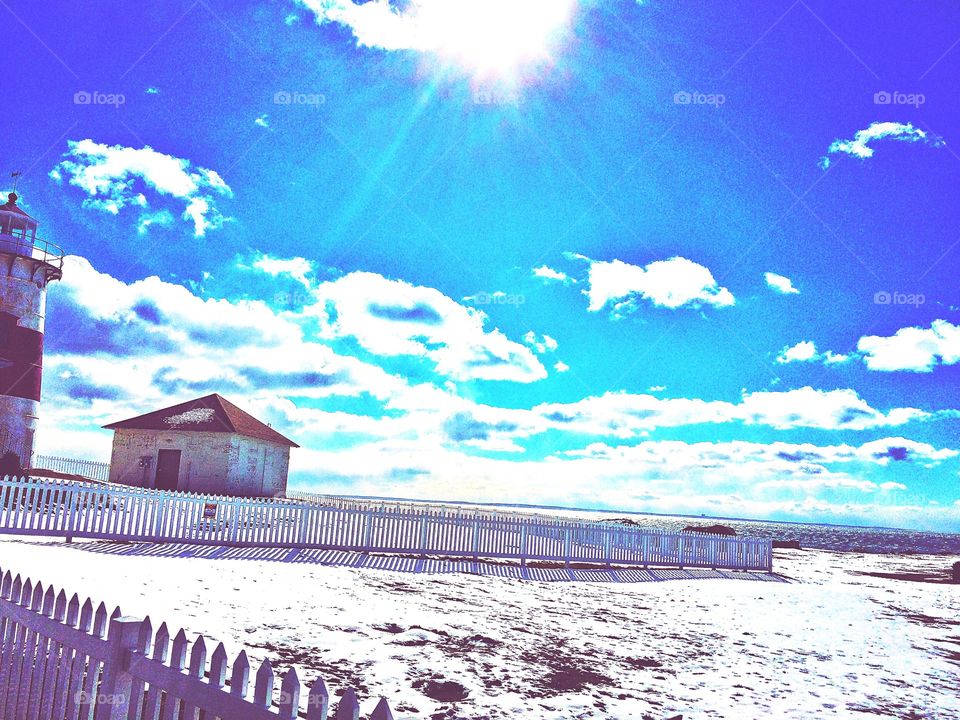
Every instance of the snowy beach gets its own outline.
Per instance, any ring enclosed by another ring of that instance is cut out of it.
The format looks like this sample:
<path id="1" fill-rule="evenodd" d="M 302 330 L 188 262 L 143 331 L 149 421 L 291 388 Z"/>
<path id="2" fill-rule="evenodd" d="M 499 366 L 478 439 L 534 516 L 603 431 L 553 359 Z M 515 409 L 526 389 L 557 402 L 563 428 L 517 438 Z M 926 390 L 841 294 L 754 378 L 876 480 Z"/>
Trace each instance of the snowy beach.
<path id="1" fill-rule="evenodd" d="M 960 716 L 956 677 L 960 663 L 960 591 L 945 581 L 953 557 L 926 555 L 908 556 L 777 550 L 773 567 L 783 580 L 705 579 L 652 582 L 543 582 L 468 574 L 429 574 L 315 565 L 277 554 L 271 560 L 107 554 L 102 543 L 5 538 L 0 543 L 0 566 L 123 610 L 224 643 L 231 656 L 243 648 L 255 663 L 264 658 L 295 665 L 308 682 L 320 674 L 334 693 L 349 685 L 357 688 L 366 714 L 381 695 L 388 698 L 397 718 L 673 718 L 849 717 L 950 718 Z"/>

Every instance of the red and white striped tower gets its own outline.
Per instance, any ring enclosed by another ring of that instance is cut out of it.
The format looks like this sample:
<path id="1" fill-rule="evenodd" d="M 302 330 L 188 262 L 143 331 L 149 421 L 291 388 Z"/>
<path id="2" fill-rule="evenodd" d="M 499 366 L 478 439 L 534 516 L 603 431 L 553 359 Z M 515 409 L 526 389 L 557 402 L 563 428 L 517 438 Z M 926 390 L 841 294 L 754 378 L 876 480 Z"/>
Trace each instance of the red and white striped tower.
<path id="1" fill-rule="evenodd" d="M 48 283 L 62 277 L 63 253 L 59 248 L 38 238 L 35 233 L 39 223 L 17 206 L 18 195 L 11 191 L 7 203 L 0 206 L 0 455 L 9 451 L 16 453 L 22 466 L 30 467 L 38 418 L 42 369 L 43 335 L 46 289 Z"/>

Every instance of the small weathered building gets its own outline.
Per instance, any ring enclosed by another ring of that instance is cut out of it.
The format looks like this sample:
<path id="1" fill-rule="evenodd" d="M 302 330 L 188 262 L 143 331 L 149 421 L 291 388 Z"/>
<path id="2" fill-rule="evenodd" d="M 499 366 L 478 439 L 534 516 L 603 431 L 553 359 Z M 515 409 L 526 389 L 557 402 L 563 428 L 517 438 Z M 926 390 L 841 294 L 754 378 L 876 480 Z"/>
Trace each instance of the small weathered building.
<path id="1" fill-rule="evenodd" d="M 254 497 L 284 496 L 286 491 L 290 449 L 298 445 L 217 394 L 207 396 L 104 426 L 114 431 L 109 481 L 128 485 L 187 492 Z"/>

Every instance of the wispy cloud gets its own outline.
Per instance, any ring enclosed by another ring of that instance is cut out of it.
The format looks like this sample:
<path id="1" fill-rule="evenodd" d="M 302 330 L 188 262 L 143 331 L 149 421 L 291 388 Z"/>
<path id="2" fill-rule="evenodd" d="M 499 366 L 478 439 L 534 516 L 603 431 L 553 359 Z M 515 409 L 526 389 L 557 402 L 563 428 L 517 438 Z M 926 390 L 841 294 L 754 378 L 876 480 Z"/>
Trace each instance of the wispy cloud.
<path id="1" fill-rule="evenodd" d="M 781 294 L 799 294 L 800 291 L 794 287 L 790 278 L 771 272 L 765 272 L 764 277 L 767 284 L 774 291 Z"/>
<path id="2" fill-rule="evenodd" d="M 896 140 L 904 142 L 920 142 L 937 147 L 943 144 L 943 139 L 935 138 L 925 131 L 915 127 L 910 123 L 886 122 L 874 122 L 867 128 L 856 132 L 852 140 L 837 139 L 828 148 L 827 155 L 822 158 L 820 164 L 823 169 L 829 168 L 831 161 L 829 155 L 834 154 L 844 154 L 862 159 L 873 157 L 875 151 L 871 144 L 881 140 Z"/>
<path id="3" fill-rule="evenodd" d="M 386 278 L 376 273 L 354 272 L 336 280 L 322 283 L 311 291 L 315 302 L 311 307 L 321 316 L 328 337 L 353 337 L 365 350 L 379 355 L 424 357 L 434 362 L 438 373 L 460 380 L 508 380 L 518 382 L 532 382 L 546 377 L 546 371 L 531 349 L 510 339 L 498 329 L 485 329 L 488 317 L 483 311 L 462 305 L 435 289 Z"/>
<path id="4" fill-rule="evenodd" d="M 822 353 L 817 351 L 815 343 L 811 341 L 801 341 L 792 346 L 785 347 L 777 357 L 777 362 L 781 364 L 800 362 L 820 362 L 826 365 L 841 364 L 849 361 L 855 356 L 838 354 L 828 350 Z"/>
<path id="5" fill-rule="evenodd" d="M 589 288 L 584 292 L 589 298 L 588 311 L 597 312 L 610 304 L 612 317 L 620 317 L 637 309 L 642 300 L 654 306 L 672 309 L 686 307 L 697 308 L 707 304 L 717 308 L 735 305 L 735 298 L 727 288 L 719 286 L 709 269 L 686 258 L 678 257 L 653 262 L 641 267 L 618 260 L 608 261 L 596 261 L 580 256 L 590 263 L 588 276 Z"/>
<path id="6" fill-rule="evenodd" d="M 539 354 L 556 351 L 558 347 L 558 342 L 550 336 L 545 334 L 539 337 L 534 331 L 529 331 L 524 335 L 523 339 L 525 343 L 535 350 Z"/>
<path id="7" fill-rule="evenodd" d="M 59 182 L 67 181 L 70 185 L 80 188 L 87 196 L 83 206 L 116 215 L 129 206 L 138 208 L 140 228 L 145 230 L 151 224 L 150 216 L 154 214 L 153 205 L 163 198 L 175 198 L 185 205 L 180 217 L 193 223 L 195 237 L 201 237 L 210 229 L 220 228 L 226 219 L 217 208 L 217 197 L 232 197 L 232 190 L 216 171 L 201 167 L 194 167 L 189 160 L 161 153 L 148 146 L 137 149 L 118 145 L 110 146 L 87 139 L 68 142 L 69 149 L 63 160 L 50 171 L 50 177 Z"/>
<path id="8" fill-rule="evenodd" d="M 273 276 L 286 275 L 305 287 L 310 288 L 312 283 L 310 277 L 314 272 L 313 264 L 308 260 L 302 257 L 284 258 L 279 258 L 265 254 L 257 254 L 251 263 L 251 267 Z"/>
<path id="9" fill-rule="evenodd" d="M 960 327 L 945 320 L 938 319 L 932 322 L 929 328 L 917 327 L 902 328 L 891 336 L 865 336 L 859 339 L 857 348 L 863 355 L 866 366 L 872 370 L 889 372 L 894 371 L 931 372 L 939 365 L 952 365 L 960 363 Z"/>
<path id="10" fill-rule="evenodd" d="M 575 283 L 576 281 L 565 273 L 555 269 L 546 265 L 542 265 L 532 270 L 532 275 L 547 282 L 559 282 L 565 284 Z"/>
<path id="11" fill-rule="evenodd" d="M 612 392 L 571 403 L 550 403 L 538 406 L 533 410 L 560 428 L 589 435 L 626 438 L 642 436 L 653 429 L 701 424 L 737 423 L 766 426 L 781 430 L 808 428 L 828 430 L 859 430 L 902 425 L 912 421 L 929 420 L 936 416 L 915 408 L 893 408 L 885 412 L 872 407 L 852 389 L 824 390 L 805 387 L 783 392 L 762 391 L 747 393 L 737 402 L 691 398 L 659 398 L 653 395 Z"/>

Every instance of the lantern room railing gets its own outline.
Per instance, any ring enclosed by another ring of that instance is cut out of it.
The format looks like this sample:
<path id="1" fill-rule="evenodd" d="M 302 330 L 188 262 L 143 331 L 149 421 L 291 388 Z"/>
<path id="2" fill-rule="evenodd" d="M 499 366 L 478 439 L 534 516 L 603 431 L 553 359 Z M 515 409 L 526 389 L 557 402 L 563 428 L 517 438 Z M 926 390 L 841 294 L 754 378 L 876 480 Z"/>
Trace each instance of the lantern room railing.
<path id="1" fill-rule="evenodd" d="M 47 279 L 59 279 L 62 275 L 64 252 L 59 246 L 35 236 L 29 231 L 18 228 L 13 228 L 6 232 L 0 232 L 0 252 L 38 261 L 48 266 Z"/>

